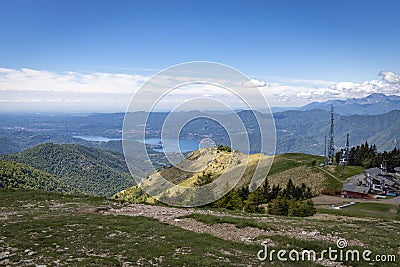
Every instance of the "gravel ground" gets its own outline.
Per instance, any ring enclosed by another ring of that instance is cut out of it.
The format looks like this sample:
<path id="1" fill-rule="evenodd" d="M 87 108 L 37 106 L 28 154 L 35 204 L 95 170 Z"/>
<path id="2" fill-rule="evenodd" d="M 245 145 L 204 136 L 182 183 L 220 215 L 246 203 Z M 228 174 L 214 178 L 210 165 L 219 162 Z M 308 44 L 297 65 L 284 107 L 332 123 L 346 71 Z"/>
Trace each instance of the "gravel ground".
<path id="1" fill-rule="evenodd" d="M 248 219 L 252 217 L 235 215 L 208 210 L 198 210 L 191 208 L 178 208 L 140 204 L 130 204 L 120 208 L 112 208 L 108 207 L 98 208 L 92 211 L 104 214 L 109 214 L 133 216 L 141 216 L 150 217 L 169 224 L 191 231 L 201 233 L 207 233 L 222 239 L 237 242 L 261 244 L 263 242 L 271 246 L 277 245 L 268 236 L 278 235 L 307 240 L 322 240 L 330 242 L 335 242 L 341 237 L 332 235 L 323 235 L 317 231 L 306 231 L 298 227 L 290 227 L 288 222 L 285 223 L 284 219 L 276 217 L 257 217 L 256 219 L 263 221 L 273 222 L 277 225 L 286 225 L 280 230 L 264 230 L 253 227 L 248 227 L 238 228 L 233 224 L 225 223 L 221 223 L 210 225 L 200 222 L 192 218 L 178 218 L 192 213 L 209 214 L 217 216 L 227 216 Z M 345 266 L 341 262 L 333 262 L 325 259 L 317 262 L 323 266 Z M 362 242 L 354 240 L 349 242 L 350 245 L 356 245 L 363 246 Z M 324 218 L 329 220 L 338 218 L 331 218 L 335 215 L 330 215 L 330 218 Z"/>
<path id="2" fill-rule="evenodd" d="M 252 217 L 227 214 L 227 213 L 208 210 L 198 210 L 191 208 L 178 208 L 140 204 L 130 204 L 122 208 L 112 208 L 106 207 L 102 208 L 98 208 L 94 211 L 105 214 L 125 215 L 130 216 L 141 216 L 150 217 L 169 224 L 188 230 L 201 233 L 207 233 L 223 239 L 237 242 L 254 243 L 260 244 L 263 241 L 268 243 L 272 242 L 267 236 L 279 235 L 308 240 L 322 240 L 330 242 L 335 242 L 341 237 L 332 235 L 323 235 L 316 231 L 306 231 L 300 227 L 290 226 L 290 222 L 285 221 L 284 217 L 255 217 L 255 219 L 266 222 L 272 222 L 281 230 L 265 230 L 254 227 L 247 227 L 239 228 L 232 224 L 225 223 L 221 223 L 210 225 L 201 222 L 191 218 L 178 218 L 180 217 L 194 213 L 215 215 L 216 216 L 227 216 L 248 219 Z M 364 245 L 359 241 L 352 241 L 351 244 L 358 245 Z M 334 215 L 329 215 L 328 220 L 336 219 Z"/>

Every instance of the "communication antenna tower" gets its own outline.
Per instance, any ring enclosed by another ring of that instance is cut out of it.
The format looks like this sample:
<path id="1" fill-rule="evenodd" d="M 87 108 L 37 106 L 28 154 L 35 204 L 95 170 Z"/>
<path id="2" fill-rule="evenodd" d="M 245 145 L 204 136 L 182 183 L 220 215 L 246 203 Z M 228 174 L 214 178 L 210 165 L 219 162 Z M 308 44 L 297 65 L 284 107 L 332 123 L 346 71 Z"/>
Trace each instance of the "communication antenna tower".
<path id="1" fill-rule="evenodd" d="M 334 109 L 332 103 L 331 106 L 331 122 L 330 135 L 330 139 L 328 153 L 329 162 L 327 163 L 330 165 L 332 165 L 334 161 L 334 151 L 335 153 L 334 144 Z"/>

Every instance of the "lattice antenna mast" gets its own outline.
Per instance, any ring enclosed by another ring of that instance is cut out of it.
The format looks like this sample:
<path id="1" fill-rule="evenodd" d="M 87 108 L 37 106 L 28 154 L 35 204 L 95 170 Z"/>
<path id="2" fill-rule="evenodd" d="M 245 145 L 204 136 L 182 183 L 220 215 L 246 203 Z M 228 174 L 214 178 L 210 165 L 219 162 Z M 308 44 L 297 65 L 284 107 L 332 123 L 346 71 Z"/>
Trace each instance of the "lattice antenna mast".
<path id="1" fill-rule="evenodd" d="M 332 165 L 334 161 L 334 125 L 334 109 L 332 103 L 331 105 L 331 122 L 330 135 L 330 139 L 328 153 L 329 161 L 329 165 Z"/>
<path id="2" fill-rule="evenodd" d="M 349 161 L 349 154 L 350 150 L 349 145 L 349 134 L 347 134 L 346 145 L 346 150 L 345 159 L 347 165 Z"/>
<path id="3" fill-rule="evenodd" d="M 325 134 L 325 139 L 324 154 L 324 167 L 327 163 L 326 161 L 327 151 L 327 139 Z"/>

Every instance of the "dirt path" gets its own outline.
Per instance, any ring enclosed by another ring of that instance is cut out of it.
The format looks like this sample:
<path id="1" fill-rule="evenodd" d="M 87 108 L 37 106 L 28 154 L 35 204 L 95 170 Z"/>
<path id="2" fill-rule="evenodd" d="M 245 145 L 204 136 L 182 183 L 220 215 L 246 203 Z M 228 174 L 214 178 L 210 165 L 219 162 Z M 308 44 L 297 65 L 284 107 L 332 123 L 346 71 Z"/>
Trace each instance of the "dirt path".
<path id="1" fill-rule="evenodd" d="M 108 208 L 100 208 L 95 211 L 105 214 L 125 215 L 132 216 L 141 216 L 150 217 L 169 224 L 191 231 L 201 233 L 208 233 L 222 239 L 235 241 L 236 242 L 240 242 L 253 243 L 258 236 L 266 235 L 266 231 L 253 227 L 237 228 L 235 225 L 226 223 L 210 225 L 203 223 L 191 218 L 180 218 L 180 217 L 194 213 L 205 214 L 209 214 L 217 216 L 228 216 L 224 213 L 206 210 L 198 210 L 191 208 L 176 208 L 170 207 L 139 204 L 130 204 L 129 206 L 118 209 Z M 261 243 L 261 241 L 257 241 L 257 243 Z"/>
<path id="2" fill-rule="evenodd" d="M 254 227 L 247 227 L 237 228 L 234 224 L 224 223 L 218 223 L 210 225 L 203 223 L 192 218 L 179 218 L 194 213 L 201 214 L 205 214 L 217 216 L 226 216 L 247 219 L 252 218 L 247 216 L 234 215 L 210 210 L 200 210 L 192 208 L 177 208 L 171 207 L 140 204 L 130 204 L 121 208 L 112 208 L 106 207 L 102 208 L 98 208 L 93 212 L 98 212 L 104 214 L 109 214 L 133 216 L 141 216 L 150 217 L 169 224 L 191 231 L 201 233 L 207 233 L 223 239 L 237 242 L 252 243 L 260 244 L 263 241 L 272 244 L 272 240 L 268 238 L 269 236 L 278 235 L 307 240 L 322 240 L 330 242 L 335 242 L 341 237 L 330 235 L 323 235 L 316 230 L 310 231 L 306 231 L 300 227 L 290 226 L 290 223 L 283 217 L 254 217 L 254 220 L 258 220 L 264 222 L 274 223 L 276 229 L 272 230 L 265 230 Z M 353 241 L 355 245 L 363 245 L 358 241 Z"/>
<path id="3" fill-rule="evenodd" d="M 232 214 L 209 210 L 202 210 L 191 208 L 179 208 L 140 204 L 125 204 L 121 207 L 105 207 L 99 208 L 89 211 L 103 214 L 114 215 L 137 216 L 143 216 L 153 218 L 165 223 L 179 227 L 183 229 L 199 233 L 207 233 L 222 239 L 241 243 L 254 244 L 260 245 L 263 242 L 270 246 L 275 246 L 277 245 L 270 237 L 275 235 L 298 239 L 323 241 L 335 243 L 342 237 L 336 235 L 322 234 L 316 230 L 307 231 L 300 227 L 295 226 L 292 221 L 283 217 L 267 216 L 269 217 L 252 217 Z M 274 224 L 274 230 L 265 230 L 254 227 L 237 227 L 233 224 L 227 223 L 206 224 L 191 218 L 180 218 L 183 216 L 188 215 L 193 213 L 220 216 L 226 216 L 238 218 L 257 220 Z M 336 215 L 323 214 L 323 216 L 316 214 L 314 219 L 321 220 L 340 220 Z M 316 262 L 323 266 L 345 266 L 339 262 L 335 262 L 326 259 Z M 348 240 L 349 245 L 364 246 L 363 242 L 356 240 Z M 349 223 L 353 222 L 353 218 L 349 217 Z M 307 218 L 312 219 L 313 217 Z"/>
<path id="4" fill-rule="evenodd" d="M 326 170 L 320 167 L 317 167 L 318 169 L 322 171 L 326 174 L 338 181 L 342 184 L 343 184 L 343 181 L 338 178 Z"/>
<path id="5" fill-rule="evenodd" d="M 387 204 L 400 205 L 400 196 L 398 196 L 393 198 L 387 199 L 383 199 L 382 202 L 383 203 Z"/>
<path id="6" fill-rule="evenodd" d="M 355 201 L 353 202 L 362 203 L 381 203 L 395 205 L 400 205 L 400 196 L 392 198 L 384 199 L 374 199 L 352 198 L 345 198 L 338 196 L 319 195 L 321 196 L 314 197 L 312 200 L 317 205 L 325 205 L 329 208 L 331 205 L 335 205 L 335 206 L 349 203 Z"/>

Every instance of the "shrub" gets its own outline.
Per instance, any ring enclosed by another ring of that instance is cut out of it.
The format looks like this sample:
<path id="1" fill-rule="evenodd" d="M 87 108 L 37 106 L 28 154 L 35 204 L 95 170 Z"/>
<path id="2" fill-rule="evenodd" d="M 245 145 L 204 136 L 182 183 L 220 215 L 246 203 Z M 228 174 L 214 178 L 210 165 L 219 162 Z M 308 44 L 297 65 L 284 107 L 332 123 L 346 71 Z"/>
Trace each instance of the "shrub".
<path id="1" fill-rule="evenodd" d="M 232 152 L 232 150 L 229 146 L 225 146 L 220 144 L 219 146 L 218 144 L 217 151 L 217 152 L 220 151 Z"/>
<path id="2" fill-rule="evenodd" d="M 249 194 L 248 198 L 245 200 L 244 209 L 246 212 L 255 213 L 259 213 L 264 212 L 264 208 L 261 206 L 260 205 L 264 203 L 265 199 L 263 192 L 264 191 L 259 188 L 258 189 Z"/>
<path id="3" fill-rule="evenodd" d="M 297 200 L 298 201 L 292 200 L 290 202 L 289 200 L 288 210 L 288 214 L 289 216 L 302 217 L 311 216 L 315 214 L 316 212 L 316 210 L 312 201 L 312 200 L 301 201 Z"/>
<path id="4" fill-rule="evenodd" d="M 232 190 L 224 196 L 218 200 L 213 204 L 214 207 L 230 209 L 231 210 L 239 210 L 243 208 L 243 202 L 238 190 Z"/>
<path id="5" fill-rule="evenodd" d="M 311 200 L 307 200 L 303 201 L 291 198 L 291 199 L 284 197 L 279 196 L 268 204 L 268 213 L 274 215 L 278 215 L 298 217 L 303 217 L 315 215 L 316 211 L 314 204 Z"/>
<path id="6" fill-rule="evenodd" d="M 289 202 L 287 198 L 280 196 L 277 197 L 268 204 L 268 213 L 274 215 L 284 215 L 284 216 L 288 215 L 288 212 Z"/>

